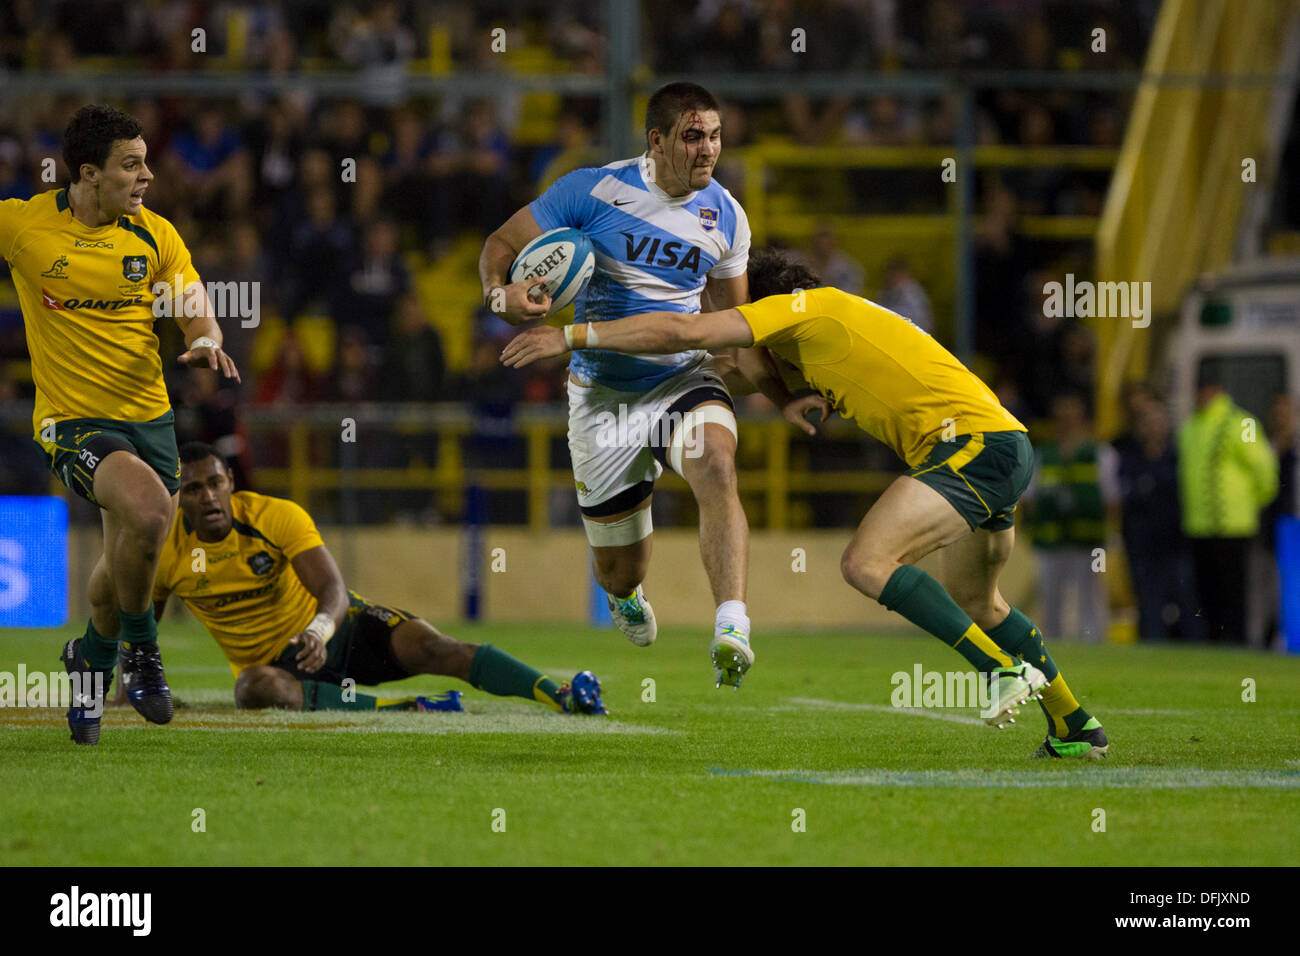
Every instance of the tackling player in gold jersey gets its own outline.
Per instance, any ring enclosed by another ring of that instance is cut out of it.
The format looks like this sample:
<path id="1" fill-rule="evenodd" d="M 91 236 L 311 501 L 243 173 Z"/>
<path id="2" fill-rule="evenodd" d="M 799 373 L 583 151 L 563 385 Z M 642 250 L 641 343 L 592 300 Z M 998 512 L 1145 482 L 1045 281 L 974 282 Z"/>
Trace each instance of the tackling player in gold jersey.
<path id="1" fill-rule="evenodd" d="M 567 713 L 606 714 L 597 678 L 587 670 L 562 685 L 495 647 L 458 642 L 409 612 L 371 603 L 345 588 L 343 577 L 306 510 L 289 500 L 235 490 L 227 467 L 211 446 L 195 442 L 181 447 L 180 510 L 163 547 L 153 594 L 155 614 L 160 618 L 169 595 L 176 594 L 214 638 L 236 674 L 235 699 L 240 708 L 461 710 L 458 691 L 433 699 L 418 697 L 387 699 L 354 692 L 353 684 L 374 685 L 422 674 L 454 676 L 490 693 L 540 702 Z"/>
<path id="2" fill-rule="evenodd" d="M 72 184 L 31 198 L 0 201 L 0 254 L 9 262 L 24 319 L 35 387 L 34 436 L 50 468 L 68 488 L 101 508 L 105 548 L 91 575 L 88 592 L 92 611 L 84 636 L 68 642 L 62 656 L 67 671 L 85 673 L 106 692 L 123 642 L 123 684 L 134 707 L 151 722 L 165 723 L 171 719 L 172 703 L 158 651 L 156 626 L 149 602 L 159 549 L 173 518 L 179 474 L 173 425 L 153 323 L 162 314 L 174 316 L 189 345 L 178 361 L 239 379 L 235 365 L 221 349 L 222 335 L 186 246 L 169 221 L 143 207 L 143 197 L 154 177 L 146 162 L 147 149 L 139 122 L 115 109 L 88 105 L 79 110 L 65 130 L 62 149 Z M 68 720 L 74 742 L 95 745 L 99 738 L 102 691 L 71 707 Z"/>
<path id="3" fill-rule="evenodd" d="M 1048 735 L 1036 755 L 1100 757 L 1109 745 L 1102 727 L 1075 699 L 1032 621 L 1003 598 L 997 582 L 1014 544 L 1014 509 L 1032 476 L 1032 454 L 1025 427 L 1000 405 L 990 389 L 935 340 L 905 318 L 863 298 L 821 285 L 812 273 L 776 252 L 751 253 L 748 272 L 753 303 L 706 314 L 656 312 L 593 325 L 535 328 L 516 337 L 505 348 L 501 361 L 515 368 L 583 346 L 615 351 L 661 353 L 679 349 L 765 346 L 798 370 L 821 397 L 809 397 L 808 409 L 820 408 L 823 421 L 831 407 L 889 446 L 909 465 L 868 511 L 843 554 L 841 569 L 846 582 L 951 646 L 981 672 L 993 674 L 994 705 L 985 720 L 998 727 L 1012 721 L 1019 703 L 1038 695 L 1048 720 Z M 947 589 L 913 562 L 943 547 Z"/>

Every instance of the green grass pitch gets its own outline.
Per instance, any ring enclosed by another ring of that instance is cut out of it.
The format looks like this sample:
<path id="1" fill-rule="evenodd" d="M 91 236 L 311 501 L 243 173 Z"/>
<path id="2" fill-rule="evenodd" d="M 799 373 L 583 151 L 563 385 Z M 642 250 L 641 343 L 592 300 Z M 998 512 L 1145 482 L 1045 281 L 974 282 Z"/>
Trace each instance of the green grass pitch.
<path id="1" fill-rule="evenodd" d="M 319 864 L 639 864 L 1290 865 L 1300 856 L 1300 660 L 1226 649 L 1057 645 L 1053 649 L 1073 689 L 1111 734 L 1111 757 L 1096 763 L 1030 760 L 1045 726 L 1034 705 L 1003 732 L 972 723 L 973 711 L 897 712 L 889 706 L 893 672 L 959 669 L 961 658 L 930 638 L 756 632 L 757 663 L 740 692 L 713 689 L 704 633 L 666 629 L 651 649 L 633 648 L 617 632 L 550 626 L 463 626 L 449 630 L 466 641 L 490 642 L 561 679 L 589 667 L 603 679 L 611 720 L 564 717 L 523 701 L 490 697 L 449 679 L 415 678 L 400 686 L 407 692 L 464 689 L 468 714 L 240 713 L 233 709 L 231 674 L 214 643 L 193 623 L 162 628 L 164 660 L 174 693 L 188 704 L 168 727 L 149 726 L 132 711 L 109 711 L 98 748 L 74 747 L 59 710 L 0 708 L 0 865 Z M 0 632 L 0 671 L 55 670 L 67 630 Z M 1246 677 L 1255 681 L 1255 702 L 1241 700 Z M 654 702 L 644 701 L 646 678 L 654 680 Z M 196 809 L 202 809 L 206 830 L 195 833 Z"/>

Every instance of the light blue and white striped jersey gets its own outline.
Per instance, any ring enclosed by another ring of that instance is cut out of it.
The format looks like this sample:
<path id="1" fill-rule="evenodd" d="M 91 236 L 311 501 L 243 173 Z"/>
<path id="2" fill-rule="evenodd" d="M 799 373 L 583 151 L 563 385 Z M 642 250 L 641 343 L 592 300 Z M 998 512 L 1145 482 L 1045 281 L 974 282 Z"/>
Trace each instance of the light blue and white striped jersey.
<path id="1" fill-rule="evenodd" d="M 651 311 L 699 312 L 701 291 L 708 276 L 731 278 L 746 272 L 751 233 L 743 208 L 715 179 L 706 188 L 674 199 L 654 184 L 648 155 L 595 168 L 578 169 L 562 177 L 529 206 L 542 231 L 569 226 L 584 231 L 595 247 L 596 268 L 590 283 L 576 301 L 576 321 L 606 321 Z M 623 391 L 647 391 L 696 360 L 703 352 L 694 350 L 667 355 L 637 356 L 597 350 L 581 350 L 573 354 L 569 367 L 579 379 Z"/>

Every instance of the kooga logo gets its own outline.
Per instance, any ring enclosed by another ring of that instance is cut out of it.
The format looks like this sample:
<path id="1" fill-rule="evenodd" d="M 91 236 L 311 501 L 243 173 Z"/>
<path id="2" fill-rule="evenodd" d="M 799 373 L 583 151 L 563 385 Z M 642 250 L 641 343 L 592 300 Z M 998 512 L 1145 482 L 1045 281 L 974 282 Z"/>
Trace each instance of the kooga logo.
<path id="1" fill-rule="evenodd" d="M 151 929 L 151 893 L 89 893 L 82 895 L 78 886 L 73 885 L 69 894 L 59 893 L 52 896 L 50 922 L 53 927 L 131 927 L 135 936 L 148 936 Z"/>

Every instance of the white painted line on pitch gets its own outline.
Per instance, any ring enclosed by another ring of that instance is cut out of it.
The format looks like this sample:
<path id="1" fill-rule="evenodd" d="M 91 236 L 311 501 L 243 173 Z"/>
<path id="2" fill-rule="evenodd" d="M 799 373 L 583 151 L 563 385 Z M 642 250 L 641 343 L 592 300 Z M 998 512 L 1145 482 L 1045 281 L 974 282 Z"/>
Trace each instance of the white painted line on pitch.
<path id="1" fill-rule="evenodd" d="M 933 719 L 969 725 L 988 726 L 982 719 L 920 708 L 897 708 L 892 706 L 861 703 L 852 703 L 810 698 L 788 698 L 790 703 L 797 705 L 802 709 L 836 710 L 843 711 L 863 711 L 923 717 Z"/>
<path id="2" fill-rule="evenodd" d="M 798 770 L 712 770 L 713 775 L 755 777 L 791 782 L 860 787 L 990 789 L 1068 788 L 1073 789 L 1109 788 L 1128 789 L 1300 789 L 1300 771 L 1278 770 L 1205 770 L 1197 768 L 1107 768 L 1096 766 L 1083 766 L 1065 772 L 1003 771 L 982 769 L 901 771 L 874 769 L 832 771 Z"/>
<path id="3" fill-rule="evenodd" d="M 281 710 L 243 711 L 232 708 L 213 710 L 189 707 L 176 712 L 176 716 L 163 732 L 188 731 L 241 732 L 327 732 L 334 733 L 443 735 L 447 734 L 648 735 L 681 735 L 679 730 L 626 723 L 608 718 L 561 714 L 524 705 L 489 706 L 489 710 L 479 710 L 476 703 L 469 712 L 389 713 L 370 711 L 325 711 L 305 712 Z M 25 718 L 8 724 L 0 721 L 0 725 L 38 729 L 64 727 L 62 711 L 45 708 L 24 711 Z M 110 710 L 103 731 L 112 734 L 120 730 L 161 730 L 152 725 L 136 721 L 128 710 Z M 122 713 L 125 724 L 111 718 Z"/>

